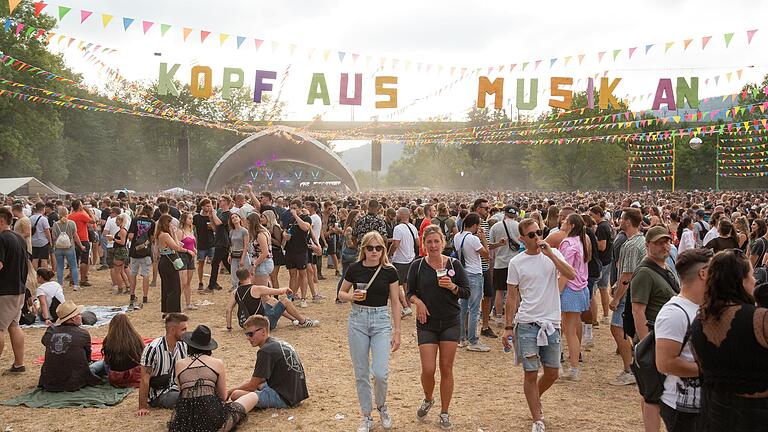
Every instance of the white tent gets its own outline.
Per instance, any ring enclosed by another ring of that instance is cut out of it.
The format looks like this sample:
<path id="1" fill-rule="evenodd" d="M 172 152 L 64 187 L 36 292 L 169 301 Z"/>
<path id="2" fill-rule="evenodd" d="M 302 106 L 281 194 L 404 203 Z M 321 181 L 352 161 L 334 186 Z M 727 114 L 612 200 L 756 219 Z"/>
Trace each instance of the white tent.
<path id="1" fill-rule="evenodd" d="M 167 194 L 176 195 L 191 195 L 195 194 L 193 192 L 183 188 L 178 187 L 174 187 L 163 191 L 163 193 Z"/>
<path id="2" fill-rule="evenodd" d="M 49 186 L 33 177 L 22 177 L 20 178 L 0 178 L 0 193 L 7 195 L 17 195 L 28 196 L 37 194 L 46 195 L 60 195 L 59 191 L 55 190 Z"/>

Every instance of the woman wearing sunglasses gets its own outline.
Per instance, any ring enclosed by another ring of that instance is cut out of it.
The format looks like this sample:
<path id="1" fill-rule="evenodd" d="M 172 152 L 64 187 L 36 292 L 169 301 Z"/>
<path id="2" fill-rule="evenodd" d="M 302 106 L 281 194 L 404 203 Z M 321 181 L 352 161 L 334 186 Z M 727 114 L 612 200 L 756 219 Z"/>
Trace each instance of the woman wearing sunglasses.
<path id="1" fill-rule="evenodd" d="M 363 235 L 358 261 L 350 265 L 346 272 L 338 296 L 341 301 L 353 302 L 348 321 L 348 342 L 355 375 L 357 392 L 363 419 L 357 432 L 369 432 L 374 426 L 372 416 L 371 383 L 370 376 L 373 372 L 376 408 L 379 413 L 382 425 L 386 429 L 392 428 L 392 421 L 386 406 L 389 352 L 398 350 L 400 343 L 400 309 L 398 275 L 396 269 L 389 262 L 385 248 L 385 240 L 376 230 Z M 387 307 L 387 301 L 391 306 L 391 315 Z"/>
<path id="2" fill-rule="evenodd" d="M 470 295 L 469 280 L 466 272 L 458 260 L 442 255 L 446 242 L 442 229 L 436 225 L 429 225 L 424 230 L 421 244 L 427 255 L 413 262 L 408 273 L 408 297 L 416 308 L 417 326 L 417 335 L 421 364 L 421 380 L 425 398 L 417 411 L 417 419 L 424 420 L 434 403 L 433 393 L 435 385 L 436 362 L 439 355 L 441 380 L 440 384 L 441 410 L 439 417 L 439 425 L 444 429 L 450 429 L 452 425 L 448 412 L 453 390 L 453 364 L 460 337 L 460 312 L 459 299 L 468 299 Z"/>
<path id="3" fill-rule="evenodd" d="M 755 306 L 754 292 L 756 283 L 752 265 L 741 249 L 730 249 L 716 253 L 709 265 L 703 303 L 700 307 L 698 317 L 692 320 L 690 338 L 703 376 L 702 403 L 699 420 L 708 427 L 708 431 L 765 431 L 768 420 L 768 373 L 765 367 L 768 362 L 768 309 Z"/>

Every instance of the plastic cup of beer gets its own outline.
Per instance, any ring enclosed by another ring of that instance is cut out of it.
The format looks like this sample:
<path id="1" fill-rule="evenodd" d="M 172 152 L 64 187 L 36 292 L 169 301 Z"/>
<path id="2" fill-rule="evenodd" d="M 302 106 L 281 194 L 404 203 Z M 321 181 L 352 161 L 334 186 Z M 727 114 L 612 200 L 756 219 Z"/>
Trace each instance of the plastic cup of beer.
<path id="1" fill-rule="evenodd" d="M 447 276 L 447 270 L 445 269 L 438 269 L 440 270 L 436 270 L 437 277 L 438 279 L 443 277 Z"/>
<path id="2" fill-rule="evenodd" d="M 358 293 L 362 294 L 362 298 L 357 301 L 365 301 L 367 297 L 367 283 L 358 283 L 357 282 L 355 291 L 356 295 Z"/>

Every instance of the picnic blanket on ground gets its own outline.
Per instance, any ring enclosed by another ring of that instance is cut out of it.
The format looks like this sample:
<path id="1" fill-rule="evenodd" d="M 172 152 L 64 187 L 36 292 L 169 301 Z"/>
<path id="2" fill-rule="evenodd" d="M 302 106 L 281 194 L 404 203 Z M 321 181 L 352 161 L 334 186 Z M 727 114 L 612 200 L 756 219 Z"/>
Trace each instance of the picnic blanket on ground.
<path id="1" fill-rule="evenodd" d="M 127 312 L 127 306 L 84 306 L 83 311 L 91 311 L 96 315 L 97 319 L 96 324 L 92 326 L 84 325 L 83 328 L 99 327 L 108 324 L 114 316 L 121 312 Z M 21 328 L 46 328 L 45 322 L 38 321 L 31 325 L 22 325 Z"/>
<path id="2" fill-rule="evenodd" d="M 88 386 L 73 392 L 50 392 L 37 388 L 29 392 L 12 399 L 0 401 L 0 404 L 10 406 L 19 406 L 23 405 L 32 408 L 58 408 L 79 407 L 102 408 L 115 405 L 122 401 L 133 390 L 130 388 L 116 388 L 106 383 L 96 386 Z"/>
<path id="3" fill-rule="evenodd" d="M 91 339 L 91 360 L 96 361 L 103 360 L 102 348 L 103 344 L 103 339 Z M 35 364 L 43 364 L 46 356 L 42 355 L 37 358 L 34 361 Z M 143 338 L 142 340 L 145 346 L 155 338 Z"/>

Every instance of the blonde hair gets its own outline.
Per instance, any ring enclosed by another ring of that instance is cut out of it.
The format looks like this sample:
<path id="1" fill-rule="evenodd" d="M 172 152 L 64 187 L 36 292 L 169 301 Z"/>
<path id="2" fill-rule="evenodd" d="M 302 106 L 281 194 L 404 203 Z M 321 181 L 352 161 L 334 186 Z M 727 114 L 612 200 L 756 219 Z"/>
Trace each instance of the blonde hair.
<path id="1" fill-rule="evenodd" d="M 260 214 L 264 216 L 267 221 L 267 225 L 266 227 L 270 233 L 272 232 L 273 228 L 273 227 L 277 225 L 277 221 L 275 213 L 271 210 L 266 210 Z"/>
<path id="2" fill-rule="evenodd" d="M 444 247 L 446 241 L 445 236 L 442 230 L 439 226 L 434 224 L 430 224 L 424 229 L 421 240 L 421 245 L 426 245 L 426 238 L 431 235 L 438 234 Z"/>
<path id="3" fill-rule="evenodd" d="M 364 235 L 361 241 L 360 249 L 358 257 L 358 261 L 363 261 L 365 258 L 365 249 L 371 242 L 375 240 L 379 242 L 384 249 L 381 254 L 379 265 L 386 267 L 391 267 L 387 252 L 386 243 L 383 238 L 381 234 L 377 231 L 371 231 Z"/>
<path id="4" fill-rule="evenodd" d="M 125 228 L 125 226 L 124 226 L 128 217 L 125 213 L 120 213 L 116 218 L 116 223 L 119 228 Z"/>

